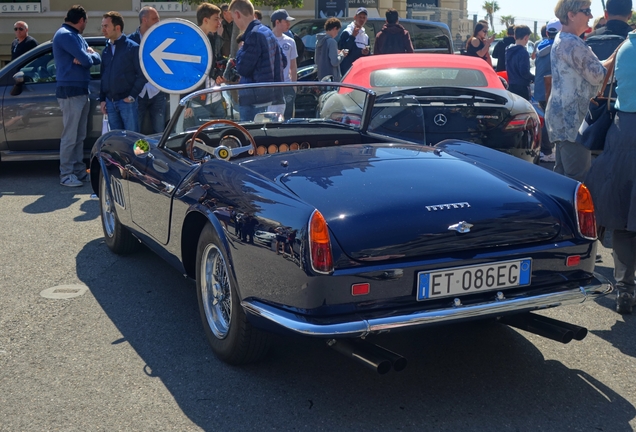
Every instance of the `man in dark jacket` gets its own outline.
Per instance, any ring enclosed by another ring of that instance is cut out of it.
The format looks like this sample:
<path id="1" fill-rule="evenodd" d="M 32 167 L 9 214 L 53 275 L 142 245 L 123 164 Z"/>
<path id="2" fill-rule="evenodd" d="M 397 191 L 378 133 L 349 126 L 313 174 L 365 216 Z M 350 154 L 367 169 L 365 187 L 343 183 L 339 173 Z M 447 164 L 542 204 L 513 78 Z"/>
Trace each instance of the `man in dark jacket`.
<path id="1" fill-rule="evenodd" d="M 81 187 L 83 181 L 89 181 L 84 162 L 83 146 L 87 131 L 87 123 L 90 106 L 88 95 L 91 67 L 100 63 L 100 56 L 90 47 L 81 35 L 86 27 L 87 14 L 83 6 L 75 5 L 69 9 L 65 18 L 65 22 L 53 37 L 53 51 L 56 69 L 56 96 L 62 112 L 63 122 L 63 128 L 60 143 L 60 183 L 65 186 L 74 187 Z"/>
<path id="2" fill-rule="evenodd" d="M 233 22 L 232 14 L 229 9 L 229 5 L 225 3 L 220 6 L 222 17 L 221 24 L 218 29 L 219 38 L 217 40 L 219 44 L 215 47 L 215 52 L 220 53 L 220 56 L 225 57 L 229 57 L 231 53 L 232 39 L 234 23 Z"/>
<path id="3" fill-rule="evenodd" d="M 392 8 L 387 10 L 385 14 L 386 18 L 386 23 L 376 37 L 373 50 L 374 54 L 410 53 L 414 52 L 412 42 L 408 31 L 398 23 L 399 17 L 397 10 Z"/>
<path id="4" fill-rule="evenodd" d="M 286 63 L 276 37 L 270 28 L 254 18 L 254 9 L 252 3 L 248 0 L 233 0 L 229 7 L 234 23 L 243 33 L 243 46 L 237 51 L 236 70 L 240 77 L 239 84 L 273 82 L 284 82 L 283 71 Z M 275 105 L 284 103 L 281 88 L 260 88 L 239 90 L 239 111 L 241 121 L 252 121 L 257 113 L 264 112 L 269 105 Z"/>
<path id="5" fill-rule="evenodd" d="M 23 54 L 36 47 L 39 43 L 34 38 L 28 35 L 28 26 L 26 22 L 22 21 L 19 21 L 14 24 L 14 31 L 17 38 L 12 42 L 11 51 L 11 61 Z"/>
<path id="6" fill-rule="evenodd" d="M 492 57 L 497 59 L 497 63 L 496 70 L 498 72 L 502 71 L 506 71 L 506 56 L 505 52 L 507 47 L 511 45 L 515 44 L 515 27 L 510 25 L 507 29 L 507 36 L 502 40 L 494 46 Z"/>
<path id="7" fill-rule="evenodd" d="M 103 52 L 101 68 L 101 80 L 100 103 L 102 113 L 108 114 L 109 125 L 111 129 L 122 129 L 139 132 L 138 109 L 137 99 L 146 82 L 139 63 L 139 45 L 123 34 L 124 22 L 120 12 L 112 11 L 103 15 L 102 24 L 102 33 L 108 39 Z"/>
<path id="8" fill-rule="evenodd" d="M 349 69 L 354 61 L 363 56 L 370 55 L 369 38 L 365 30 L 364 26 L 367 20 L 367 8 L 361 7 L 357 9 L 354 19 L 344 30 L 340 36 L 338 48 L 346 50 L 347 55 L 340 64 L 341 72 L 343 76 Z"/>
<path id="9" fill-rule="evenodd" d="M 508 76 L 509 87 L 509 91 L 530 100 L 530 90 L 529 85 L 534 80 L 534 76 L 530 72 L 530 59 L 526 47 L 530 36 L 532 32 L 528 26 L 521 25 L 515 27 L 515 45 L 509 46 L 506 50 L 506 68 Z"/>
<path id="10" fill-rule="evenodd" d="M 138 121 L 141 132 L 146 133 L 143 129 L 146 115 L 148 116 L 151 129 L 150 133 L 159 133 L 163 132 L 166 122 L 166 103 L 167 97 L 166 93 L 159 91 L 155 86 L 148 82 L 142 90 L 137 101 L 138 103 Z M 128 36 L 130 40 L 135 42 L 140 45 L 144 34 L 155 24 L 161 20 L 157 10 L 150 6 L 145 6 L 139 10 L 139 20 L 140 24 L 136 31 Z"/>
<path id="11" fill-rule="evenodd" d="M 586 42 L 601 61 L 607 59 L 627 36 L 632 29 L 628 22 L 632 14 L 632 0 L 607 0 L 604 15 L 607 21 L 605 26 L 595 30 L 586 36 Z"/>

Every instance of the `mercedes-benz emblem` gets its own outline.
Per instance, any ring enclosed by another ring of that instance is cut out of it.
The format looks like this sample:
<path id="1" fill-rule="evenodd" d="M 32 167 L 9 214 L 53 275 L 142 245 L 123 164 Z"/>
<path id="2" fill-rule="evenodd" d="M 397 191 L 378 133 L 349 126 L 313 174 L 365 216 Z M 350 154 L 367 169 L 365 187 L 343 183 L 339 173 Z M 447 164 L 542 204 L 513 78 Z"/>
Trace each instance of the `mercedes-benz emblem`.
<path id="1" fill-rule="evenodd" d="M 447 123 L 447 119 L 445 115 L 440 113 L 440 114 L 435 115 L 434 119 L 434 123 L 438 126 L 443 126 Z"/>

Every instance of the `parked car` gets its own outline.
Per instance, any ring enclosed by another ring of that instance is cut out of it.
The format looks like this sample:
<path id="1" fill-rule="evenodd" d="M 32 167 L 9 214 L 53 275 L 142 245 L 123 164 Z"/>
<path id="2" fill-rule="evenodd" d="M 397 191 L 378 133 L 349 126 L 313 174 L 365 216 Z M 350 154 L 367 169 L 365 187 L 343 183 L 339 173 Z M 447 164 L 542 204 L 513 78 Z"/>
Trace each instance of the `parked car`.
<path id="1" fill-rule="evenodd" d="M 445 23 L 422 20 L 406 19 L 400 19 L 399 23 L 409 31 L 415 52 L 426 53 L 454 53 L 452 38 L 449 29 Z M 314 57 L 317 34 L 324 32 L 324 25 L 327 19 L 308 19 L 299 21 L 292 26 L 290 30 L 301 39 L 304 45 L 304 50 L 302 58 L 297 59 L 298 65 L 300 67 L 314 64 Z M 375 41 L 376 34 L 380 32 L 386 22 L 385 18 L 368 18 L 364 28 L 369 38 L 369 44 L 372 49 Z M 347 18 L 339 18 L 343 26 L 335 39 L 338 41 L 342 32 L 353 20 L 352 16 Z"/>
<path id="2" fill-rule="evenodd" d="M 431 145 L 450 138 L 465 140 L 505 152 L 528 161 L 538 162 L 540 153 L 541 131 L 541 121 L 532 105 L 521 97 L 507 91 L 498 75 L 481 58 L 462 56 L 450 56 L 438 54 L 393 54 L 369 58 L 358 59 L 341 81 L 370 88 L 379 93 L 397 92 L 397 97 L 401 98 L 400 89 L 413 88 L 408 91 L 423 108 L 425 123 L 425 143 Z M 330 99 L 330 104 L 341 104 L 356 112 L 358 103 L 351 101 L 350 94 L 340 94 Z"/>
<path id="3" fill-rule="evenodd" d="M 260 359 L 267 351 L 271 330 L 324 338 L 329 346 L 383 373 L 406 366 L 406 359 L 369 342 L 369 335 L 463 321 L 499 318 L 502 322 L 563 342 L 585 337 L 586 329 L 530 313 L 537 310 L 594 299 L 612 290 L 606 279 L 595 274 L 596 228 L 592 198 L 583 184 L 489 148 L 460 140 L 446 140 L 433 147 L 426 146 L 423 137 L 427 105 L 407 94 L 383 96 L 363 87 L 338 83 L 268 83 L 203 90 L 183 98 L 161 138 L 125 131 L 111 131 L 98 139 L 92 151 L 90 169 L 92 188 L 99 197 L 105 243 L 116 254 L 132 253 L 141 241 L 181 272 L 195 279 L 201 319 L 212 350 L 222 360 L 236 365 Z M 273 95 L 294 84 L 303 93 L 351 92 L 361 102 L 356 121 L 350 121 L 354 114 L 322 109 L 320 117 L 286 119 L 272 110 L 257 114 L 252 122 L 186 116 L 192 102 L 217 91 Z M 249 239 L 250 233 L 277 231 L 287 233 L 282 253 Z M 217 216 L 230 207 L 242 216 L 241 239 Z M 476 93 L 474 105 L 483 103 Z"/>
<path id="4" fill-rule="evenodd" d="M 59 144 L 62 131 L 62 113 L 55 95 L 56 85 L 56 71 L 52 48 L 52 42 L 48 41 L 29 51 L 0 69 L 0 94 L 2 98 L 0 142 L 0 161 L 25 160 L 38 160 L 59 159 Z M 100 65 L 91 67 L 91 80 L 89 86 L 90 109 L 87 137 L 85 141 L 85 149 L 87 156 L 95 140 L 101 135 L 103 117 L 99 107 Z M 105 37 L 87 37 L 86 40 L 93 49 L 101 54 L 105 44 Z"/>

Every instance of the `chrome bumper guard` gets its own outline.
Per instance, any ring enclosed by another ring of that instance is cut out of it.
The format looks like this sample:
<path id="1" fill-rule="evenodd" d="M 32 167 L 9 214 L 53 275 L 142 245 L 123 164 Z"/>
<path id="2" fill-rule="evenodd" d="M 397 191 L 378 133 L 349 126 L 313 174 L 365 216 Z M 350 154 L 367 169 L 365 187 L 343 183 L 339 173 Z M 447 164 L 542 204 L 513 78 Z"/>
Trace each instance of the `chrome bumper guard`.
<path id="1" fill-rule="evenodd" d="M 286 329 L 299 334 L 318 337 L 363 337 L 372 333 L 385 332 L 396 329 L 416 327 L 442 323 L 504 315 L 513 312 L 523 312 L 572 304 L 581 303 L 589 298 L 594 299 L 605 295 L 611 292 L 613 288 L 611 282 L 601 275 L 595 273 L 592 282 L 584 286 L 574 289 L 552 293 L 533 296 L 531 295 L 509 299 L 496 300 L 491 302 L 471 305 L 439 309 L 394 316 L 369 319 L 362 319 L 348 322 L 332 324 L 316 324 L 308 321 L 307 317 L 282 310 L 260 302 L 256 300 L 248 300 L 241 303 L 247 313 L 266 319 Z"/>

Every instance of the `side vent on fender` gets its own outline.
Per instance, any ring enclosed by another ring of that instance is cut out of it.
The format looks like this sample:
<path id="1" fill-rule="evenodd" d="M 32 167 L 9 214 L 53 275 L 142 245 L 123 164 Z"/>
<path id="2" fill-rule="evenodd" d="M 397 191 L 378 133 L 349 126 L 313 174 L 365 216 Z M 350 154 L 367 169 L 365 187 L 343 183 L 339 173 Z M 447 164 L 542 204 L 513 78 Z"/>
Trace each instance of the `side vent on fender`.
<path id="1" fill-rule="evenodd" d="M 126 208 L 124 195 L 123 191 L 123 187 L 120 181 L 112 176 L 111 177 L 111 188 L 113 200 L 116 204 L 125 209 Z"/>

